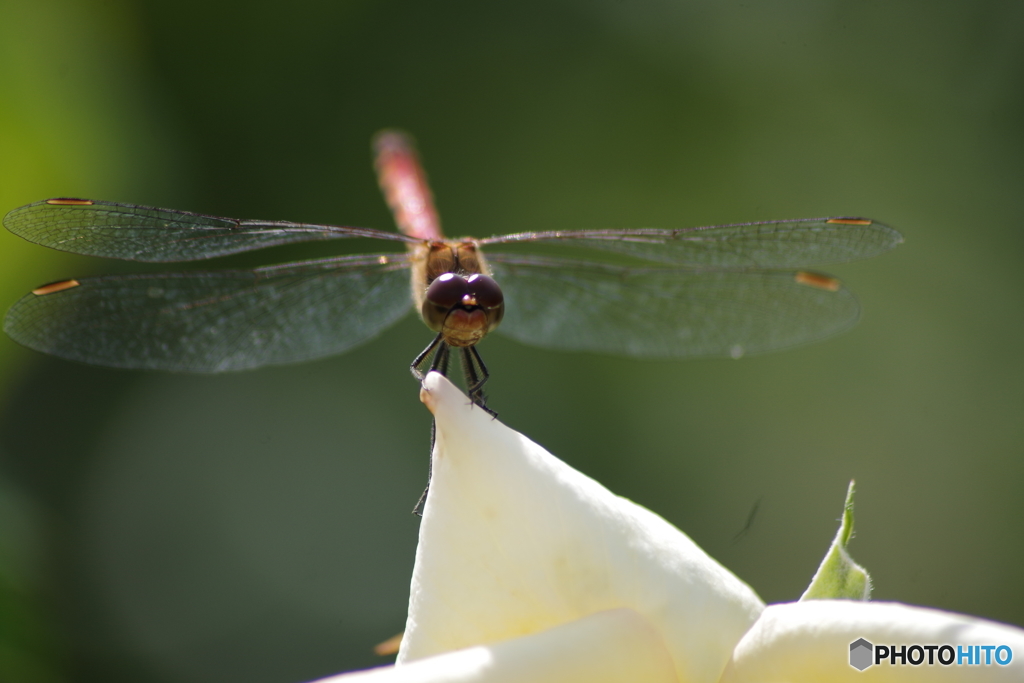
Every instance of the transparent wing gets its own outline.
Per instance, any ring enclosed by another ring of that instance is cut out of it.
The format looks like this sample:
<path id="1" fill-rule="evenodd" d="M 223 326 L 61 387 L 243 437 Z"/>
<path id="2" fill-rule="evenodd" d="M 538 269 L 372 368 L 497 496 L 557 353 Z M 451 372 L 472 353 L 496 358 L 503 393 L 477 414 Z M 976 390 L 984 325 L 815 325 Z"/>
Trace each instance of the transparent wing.
<path id="1" fill-rule="evenodd" d="M 404 256 L 346 257 L 245 270 L 94 277 L 56 283 L 40 288 L 16 302 L 5 317 L 4 330 L 16 341 L 31 348 L 72 360 L 113 367 L 201 372 L 217 372 L 299 361 L 338 353 L 366 340 L 398 320 L 412 308 L 407 261 Z"/>
<path id="2" fill-rule="evenodd" d="M 860 315 L 855 297 L 834 278 L 807 272 L 715 270 L 701 271 L 666 268 L 632 268 L 548 259 L 524 259 L 492 254 L 489 263 L 505 294 L 506 312 L 498 331 L 526 344 L 566 350 L 580 350 L 656 358 L 674 358 L 690 356 L 737 356 L 779 349 L 828 337 L 851 327 Z"/>
<path id="3" fill-rule="evenodd" d="M 759 222 L 674 230 L 650 229 L 562 231 L 511 234 L 478 240 L 481 245 L 558 244 L 620 254 L 660 264 L 670 264 L 698 268 L 794 268 L 868 258 L 890 250 L 902 242 L 902 235 L 884 224 L 864 218 L 819 218 L 811 219 Z"/>
<path id="4" fill-rule="evenodd" d="M 289 243 L 316 240 L 363 237 L 402 242 L 417 241 L 404 235 L 371 229 L 256 220 L 240 220 L 144 206 L 81 199 L 49 199 L 11 210 L 4 219 L 4 226 L 13 233 L 32 242 L 55 249 L 81 254 L 147 262 L 167 262 L 203 259 Z"/>

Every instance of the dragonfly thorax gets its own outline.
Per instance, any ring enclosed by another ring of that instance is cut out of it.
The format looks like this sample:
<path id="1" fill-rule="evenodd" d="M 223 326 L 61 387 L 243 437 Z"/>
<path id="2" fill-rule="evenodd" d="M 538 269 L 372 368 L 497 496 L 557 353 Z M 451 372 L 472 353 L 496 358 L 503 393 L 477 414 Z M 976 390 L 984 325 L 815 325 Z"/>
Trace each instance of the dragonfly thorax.
<path id="1" fill-rule="evenodd" d="M 476 241 L 469 239 L 426 241 L 413 248 L 413 294 L 422 319 L 429 328 L 439 333 L 445 342 L 454 347 L 471 347 L 499 325 L 504 314 L 503 295 L 499 286 L 490 276 L 490 271 Z"/>

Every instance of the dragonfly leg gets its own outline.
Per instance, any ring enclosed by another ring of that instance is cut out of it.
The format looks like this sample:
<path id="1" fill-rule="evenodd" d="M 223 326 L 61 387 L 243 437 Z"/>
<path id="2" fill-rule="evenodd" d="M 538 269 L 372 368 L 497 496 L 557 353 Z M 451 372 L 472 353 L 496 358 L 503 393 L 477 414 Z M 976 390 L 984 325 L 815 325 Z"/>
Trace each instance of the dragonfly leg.
<path id="1" fill-rule="evenodd" d="M 443 360 L 446 366 L 448 358 L 438 359 L 442 349 L 445 349 L 447 345 L 443 343 L 443 336 L 439 333 L 431 342 L 414 360 L 410 366 L 411 373 L 421 382 L 429 371 L 438 369 L 439 360 Z M 426 370 L 422 369 L 426 364 L 427 359 L 430 358 L 433 352 L 433 357 L 429 366 Z"/>
<path id="2" fill-rule="evenodd" d="M 442 342 L 434 356 L 433 360 L 430 366 L 430 371 L 437 371 L 447 378 L 450 364 L 450 348 L 447 343 Z"/>
<path id="3" fill-rule="evenodd" d="M 424 508 L 430 487 L 430 482 L 432 475 L 432 456 L 436 439 L 436 421 L 432 420 L 431 426 L 430 443 L 430 447 L 428 461 L 428 482 L 423 492 L 414 507 L 412 511 L 414 515 L 422 517 Z"/>
<path id="4" fill-rule="evenodd" d="M 490 374 L 475 347 L 460 348 L 460 358 L 462 363 L 467 392 L 472 402 L 492 416 L 497 418 L 497 413 L 486 406 L 486 399 L 482 389 Z M 422 381 L 428 372 L 436 371 L 447 377 L 449 371 L 451 356 L 451 348 L 439 334 L 417 357 L 410 366 L 413 375 Z M 432 421 L 430 443 L 430 463 L 428 467 L 428 484 L 411 512 L 416 515 L 422 516 L 426 501 L 429 493 L 433 452 L 436 439 L 436 421 Z"/>
<path id="5" fill-rule="evenodd" d="M 448 372 L 450 363 L 450 347 L 443 341 L 443 337 L 439 334 L 417 357 L 409 367 L 416 378 L 422 381 L 428 372 L 437 371 L 446 376 Z M 418 516 L 422 516 L 429 490 L 432 473 L 432 455 L 436 438 L 436 421 L 432 421 L 431 426 L 430 445 L 428 453 L 428 482 L 423 492 L 411 512 Z M 429 358 L 429 365 L 426 363 Z"/>
<path id="6" fill-rule="evenodd" d="M 489 373 L 475 346 L 461 348 L 461 358 L 466 384 L 467 392 L 472 401 L 494 417 L 497 417 L 497 413 L 486 406 L 486 397 L 483 391 L 483 387 L 489 377 Z"/>

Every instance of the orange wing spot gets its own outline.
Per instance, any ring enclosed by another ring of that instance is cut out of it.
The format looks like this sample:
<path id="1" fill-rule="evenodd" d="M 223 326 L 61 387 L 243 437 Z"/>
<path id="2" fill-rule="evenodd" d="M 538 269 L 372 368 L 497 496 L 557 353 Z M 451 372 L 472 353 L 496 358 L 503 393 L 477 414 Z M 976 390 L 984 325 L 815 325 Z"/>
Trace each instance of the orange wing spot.
<path id="1" fill-rule="evenodd" d="M 873 221 L 869 219 L 855 218 L 834 218 L 826 221 L 827 224 L 857 225 L 870 225 Z"/>
<path id="2" fill-rule="evenodd" d="M 398 651 L 404 635 L 404 632 L 396 635 L 380 643 L 374 647 L 374 652 L 379 656 L 384 656 L 396 654 Z"/>
<path id="3" fill-rule="evenodd" d="M 56 198 L 47 200 L 46 203 L 50 205 L 92 205 L 95 203 L 90 200 L 70 198 Z"/>
<path id="4" fill-rule="evenodd" d="M 32 294 L 39 296 L 41 296 L 58 292 L 78 286 L 81 284 L 76 280 L 72 279 L 48 284 L 32 290 Z"/>
<path id="5" fill-rule="evenodd" d="M 800 271 L 795 273 L 794 278 L 797 283 L 834 292 L 840 289 L 842 283 L 838 279 L 824 275 L 805 271 Z"/>

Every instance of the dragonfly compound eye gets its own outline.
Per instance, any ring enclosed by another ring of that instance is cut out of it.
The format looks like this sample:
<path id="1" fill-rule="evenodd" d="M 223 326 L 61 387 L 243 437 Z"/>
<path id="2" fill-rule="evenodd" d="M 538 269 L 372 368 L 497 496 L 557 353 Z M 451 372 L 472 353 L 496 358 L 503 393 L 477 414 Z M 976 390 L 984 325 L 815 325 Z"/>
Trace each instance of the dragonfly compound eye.
<path id="1" fill-rule="evenodd" d="M 464 277 L 452 273 L 445 273 L 436 278 L 428 287 L 422 306 L 422 316 L 428 327 L 436 331 L 440 331 L 450 310 L 462 302 L 464 297 L 469 295 L 469 287 Z"/>
<path id="2" fill-rule="evenodd" d="M 426 301 L 433 305 L 447 309 L 460 303 L 465 295 L 471 292 L 465 277 L 452 273 L 445 273 L 436 278 L 429 286 L 426 293 Z"/>
<path id="3" fill-rule="evenodd" d="M 503 293 L 497 282 L 488 276 L 480 274 L 474 274 L 467 278 L 468 289 L 475 299 L 478 305 L 486 309 L 491 309 L 499 307 L 503 304 Z"/>

